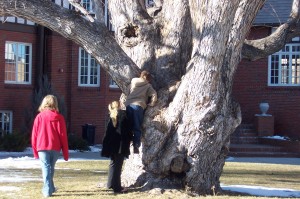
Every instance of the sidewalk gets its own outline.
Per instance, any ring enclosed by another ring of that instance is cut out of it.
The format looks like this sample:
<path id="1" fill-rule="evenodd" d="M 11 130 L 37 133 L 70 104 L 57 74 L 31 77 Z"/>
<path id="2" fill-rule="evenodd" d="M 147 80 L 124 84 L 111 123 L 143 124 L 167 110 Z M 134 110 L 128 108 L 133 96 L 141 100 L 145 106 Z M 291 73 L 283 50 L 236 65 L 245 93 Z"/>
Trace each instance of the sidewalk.
<path id="1" fill-rule="evenodd" d="M 294 158 L 266 157 L 227 157 L 226 162 L 232 162 L 259 163 L 280 164 L 296 165 L 300 165 L 300 158 Z M 83 151 L 85 152 L 74 151 L 70 150 L 69 154 L 69 158 L 71 161 L 74 160 L 108 160 L 108 158 L 104 158 L 100 156 L 101 147 L 100 145 L 96 145 L 91 147 L 91 151 Z M 33 156 L 31 148 L 29 148 L 23 152 L 0 152 L 0 159 L 13 158 L 15 158 L 27 156 L 33 158 Z M 63 159 L 62 155 L 59 159 Z"/>
<path id="2" fill-rule="evenodd" d="M 100 155 L 100 151 L 86 151 L 84 152 L 70 152 L 69 155 L 69 159 L 72 160 L 105 160 L 109 158 L 105 158 Z"/>
<path id="3" fill-rule="evenodd" d="M 91 149 L 91 151 L 85 151 L 81 152 L 79 151 L 69 150 L 69 160 L 98 160 L 107 159 L 100 156 L 101 146 L 99 145 L 95 145 L 90 147 Z M 29 147 L 23 152 L 4 152 L 0 151 L 0 159 L 12 158 L 16 158 L 25 157 L 33 158 L 33 153 L 31 148 Z M 59 159 L 63 159 L 62 154 L 61 154 L 59 158 Z"/>
<path id="4" fill-rule="evenodd" d="M 281 164 L 296 165 L 300 165 L 300 158 L 290 158 L 272 157 L 228 157 L 226 160 L 226 162 L 237 162 L 254 163 L 259 163 L 276 164 Z"/>

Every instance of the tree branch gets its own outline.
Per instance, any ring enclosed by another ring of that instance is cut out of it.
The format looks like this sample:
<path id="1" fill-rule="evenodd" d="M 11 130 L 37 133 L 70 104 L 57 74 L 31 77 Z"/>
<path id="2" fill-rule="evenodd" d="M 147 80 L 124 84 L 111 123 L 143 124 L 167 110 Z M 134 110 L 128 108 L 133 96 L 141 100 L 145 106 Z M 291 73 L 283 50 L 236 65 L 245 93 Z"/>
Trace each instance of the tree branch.
<path id="1" fill-rule="evenodd" d="M 105 5 L 104 6 L 102 0 L 92 0 L 93 6 L 93 10 L 95 13 L 96 18 L 95 16 L 95 18 L 101 22 L 105 23 L 104 18 L 105 15 L 104 14 L 103 7 L 104 9 Z"/>
<path id="2" fill-rule="evenodd" d="M 139 74 L 140 70 L 121 48 L 115 40 L 105 25 L 105 24 L 97 21 L 93 22 L 88 21 L 73 11 L 59 6 L 48 0 L 0 0 L 0 16 L 9 15 L 24 18 L 49 28 L 56 32 L 73 41 L 82 47 L 93 56 L 105 71 L 109 73 L 112 78 L 116 82 L 123 92 L 127 93 L 127 85 L 129 85 L 131 79 Z"/>
<path id="3" fill-rule="evenodd" d="M 299 4 L 300 0 L 294 0 L 293 3 L 291 12 L 288 21 L 277 28 L 278 29 L 269 36 L 262 39 L 254 40 L 245 40 L 243 48 L 242 53 L 243 58 L 251 60 L 255 60 L 266 57 L 269 55 L 274 53 L 282 49 L 286 43 L 291 41 L 293 37 L 300 36 L 300 29 L 299 18 L 300 20 L 299 11 Z"/>
<path id="4" fill-rule="evenodd" d="M 86 16 L 89 21 L 93 22 L 95 21 L 93 17 L 89 15 L 91 14 L 80 4 L 80 0 L 69 0 L 69 3 L 74 6 L 76 11 L 78 11 L 84 15 L 85 16 Z"/>

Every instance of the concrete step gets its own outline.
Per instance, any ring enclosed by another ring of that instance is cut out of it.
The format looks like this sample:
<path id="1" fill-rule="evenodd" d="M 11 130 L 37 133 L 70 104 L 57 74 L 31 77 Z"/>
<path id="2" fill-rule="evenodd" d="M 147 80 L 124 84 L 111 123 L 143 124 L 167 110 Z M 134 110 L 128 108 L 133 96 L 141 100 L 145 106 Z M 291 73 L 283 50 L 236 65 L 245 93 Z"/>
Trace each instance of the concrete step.
<path id="1" fill-rule="evenodd" d="M 244 136 L 240 137 L 231 137 L 230 141 L 232 145 L 233 144 L 259 144 L 260 142 L 258 137 Z"/>
<path id="2" fill-rule="evenodd" d="M 239 152 L 239 151 L 242 152 L 284 152 L 284 149 L 281 147 L 267 145 L 255 144 L 231 144 L 230 147 L 230 151 Z"/>
<path id="3" fill-rule="evenodd" d="M 283 148 L 287 151 L 291 152 L 298 153 L 300 154 L 300 141 L 296 140 L 290 140 L 274 139 L 266 137 L 262 137 L 258 138 L 260 144 L 267 144 L 273 146 L 279 146 Z"/>
<path id="4" fill-rule="evenodd" d="M 259 137 L 257 132 L 252 124 L 241 124 L 230 137 L 230 145 L 229 152 L 228 156 L 239 157 L 300 157 L 300 141 L 296 142 L 285 141 L 267 138 L 263 137 Z"/>
<path id="5" fill-rule="evenodd" d="M 228 156 L 239 157 L 300 157 L 299 153 L 287 151 L 284 147 L 267 145 L 257 144 L 231 144 L 230 147 Z"/>

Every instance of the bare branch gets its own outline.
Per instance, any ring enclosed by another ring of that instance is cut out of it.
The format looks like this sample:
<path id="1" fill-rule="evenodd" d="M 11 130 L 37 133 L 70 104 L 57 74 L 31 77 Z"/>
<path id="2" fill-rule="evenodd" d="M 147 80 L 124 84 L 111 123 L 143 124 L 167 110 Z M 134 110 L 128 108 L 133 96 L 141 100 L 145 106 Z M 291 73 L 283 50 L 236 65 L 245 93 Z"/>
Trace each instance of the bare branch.
<path id="1" fill-rule="evenodd" d="M 85 16 L 86 16 L 89 21 L 93 22 L 95 21 L 93 17 L 89 15 L 91 14 L 80 4 L 80 0 L 69 0 L 69 3 L 74 6 L 76 11 L 78 11 L 84 15 Z"/>
<path id="2" fill-rule="evenodd" d="M 293 1 L 292 10 L 290 16 L 292 18 L 297 19 L 298 22 L 299 19 L 299 8 L 300 10 L 299 5 L 299 0 L 295 0 Z"/>
<path id="3" fill-rule="evenodd" d="M 95 58 L 104 70 L 107 71 L 123 92 L 127 92 L 127 87 L 131 79 L 139 74 L 139 69 L 120 47 L 105 25 L 106 24 L 96 21 L 92 23 L 79 15 L 70 10 L 57 5 L 51 1 L 47 0 L 0 0 L 0 15 L 9 15 L 24 18 L 49 28 L 50 29 L 73 41 L 82 47 Z"/>
<path id="4" fill-rule="evenodd" d="M 94 10 L 96 20 L 97 20 L 104 23 L 104 10 L 103 12 L 104 5 L 102 1 L 103 0 L 92 0 L 93 6 L 93 12 Z"/>
<path id="5" fill-rule="evenodd" d="M 138 1 L 140 5 L 142 8 L 142 9 L 146 10 L 145 0 L 140 0 Z"/>
<path id="6" fill-rule="evenodd" d="M 243 47 L 242 54 L 243 58 L 245 58 L 251 60 L 256 60 L 265 57 L 278 51 L 284 47 L 285 43 L 289 42 L 291 41 L 293 37 L 300 36 L 300 28 L 299 17 L 300 19 L 299 10 L 300 9 L 299 4 L 300 0 L 294 0 L 293 2 L 292 9 L 290 15 L 290 17 L 287 22 L 278 27 L 278 29 L 269 36 L 262 39 L 254 40 L 245 40 L 244 46 Z"/>

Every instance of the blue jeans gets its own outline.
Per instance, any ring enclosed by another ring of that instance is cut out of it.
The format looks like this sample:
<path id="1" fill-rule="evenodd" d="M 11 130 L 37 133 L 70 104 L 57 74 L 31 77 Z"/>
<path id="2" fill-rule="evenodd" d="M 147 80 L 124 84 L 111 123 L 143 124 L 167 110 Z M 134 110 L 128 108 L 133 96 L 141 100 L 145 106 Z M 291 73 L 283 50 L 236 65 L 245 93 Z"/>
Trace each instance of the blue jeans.
<path id="1" fill-rule="evenodd" d="M 133 139 L 133 146 L 136 147 L 140 147 L 141 143 L 141 137 L 142 133 L 141 128 L 143 122 L 144 114 L 144 109 L 140 106 L 131 104 L 126 107 L 127 116 L 133 126 L 132 127 L 134 136 Z"/>
<path id="2" fill-rule="evenodd" d="M 46 197 L 53 196 L 51 195 L 55 192 L 55 188 L 53 180 L 55 168 L 56 160 L 57 162 L 60 153 L 58 151 L 50 150 L 45 150 L 41 151 L 38 151 L 39 158 L 41 162 L 42 171 L 43 181 L 43 187 L 42 192 L 45 198 Z"/>

